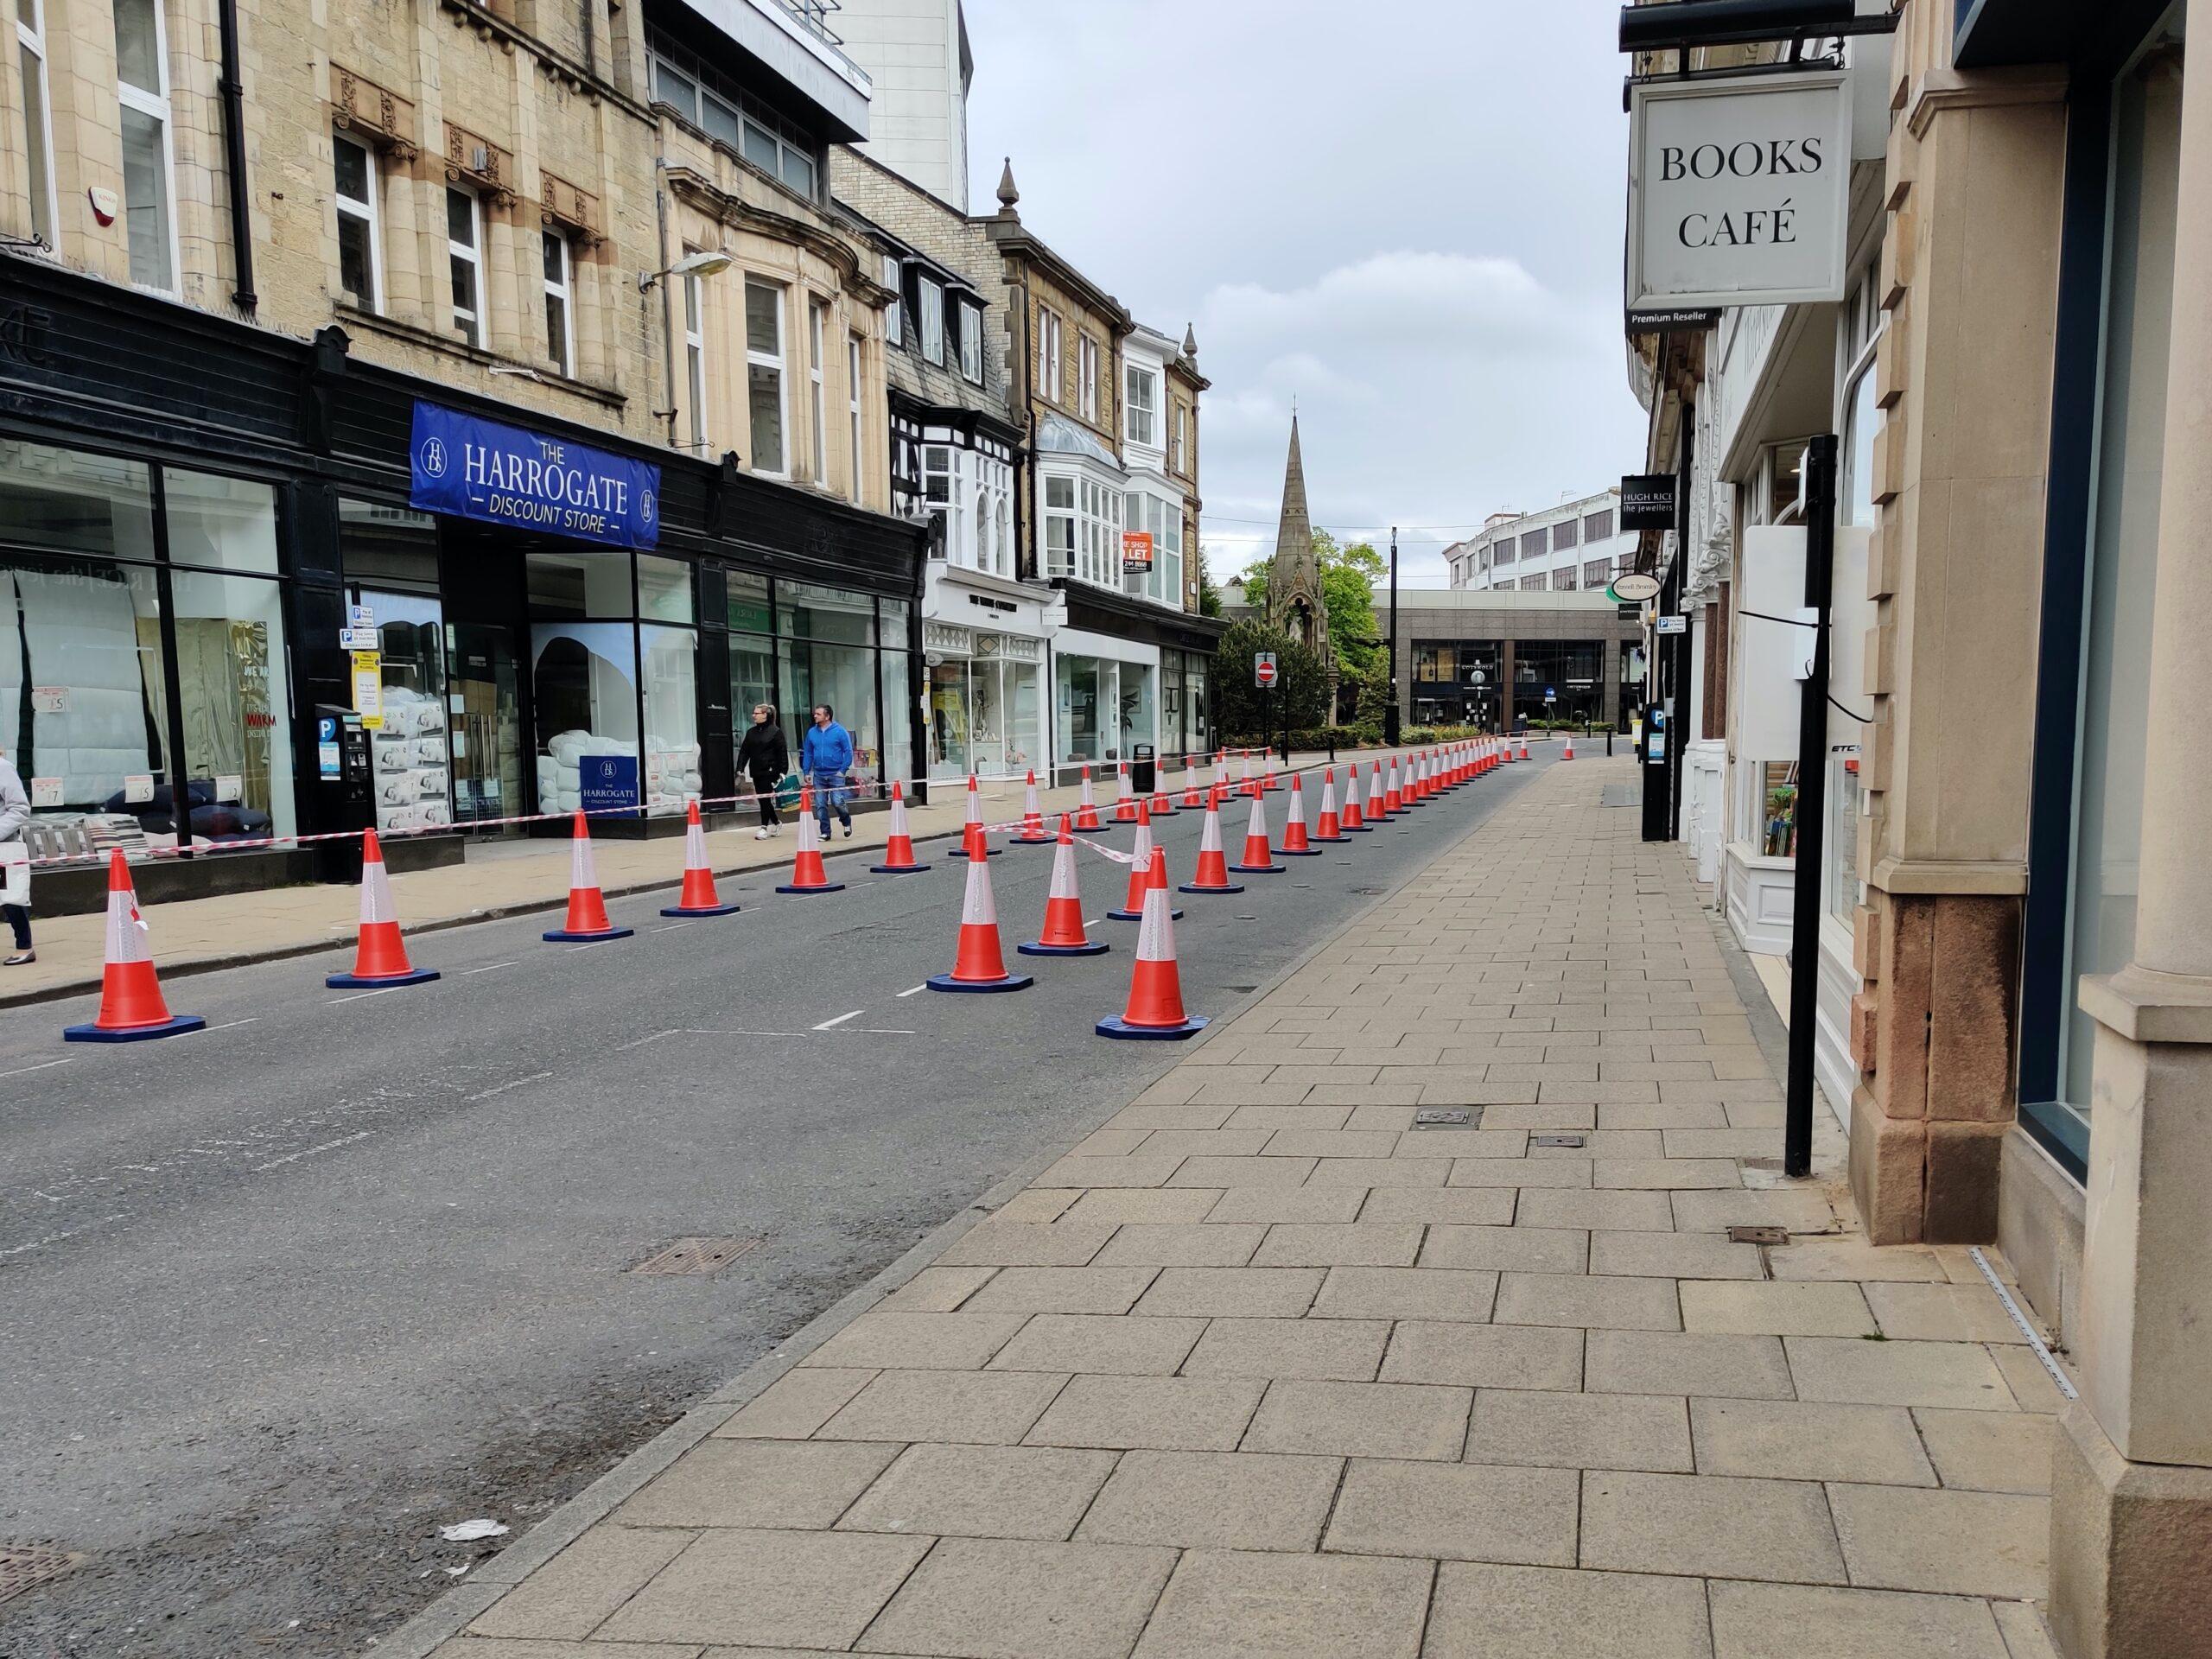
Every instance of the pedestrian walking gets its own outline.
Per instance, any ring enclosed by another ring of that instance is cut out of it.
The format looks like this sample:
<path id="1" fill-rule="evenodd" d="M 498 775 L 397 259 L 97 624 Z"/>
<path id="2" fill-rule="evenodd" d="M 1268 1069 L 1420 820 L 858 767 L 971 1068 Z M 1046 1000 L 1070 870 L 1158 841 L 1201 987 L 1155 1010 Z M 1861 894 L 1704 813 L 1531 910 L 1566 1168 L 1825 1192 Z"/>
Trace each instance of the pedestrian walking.
<path id="1" fill-rule="evenodd" d="M 0 845 L 8 848 L 7 855 L 0 855 L 0 868 L 5 868 L 5 888 L 21 893 L 20 901 L 0 903 L 0 912 L 12 931 L 15 950 L 0 965 L 15 966 L 35 962 L 28 905 L 29 873 L 27 849 L 22 844 L 22 831 L 31 817 L 30 804 L 22 779 L 12 760 L 0 753 Z"/>
<path id="2" fill-rule="evenodd" d="M 802 742 L 801 767 L 814 789 L 816 815 L 820 833 L 826 838 L 833 809 L 841 823 L 847 840 L 854 834 L 849 804 L 849 774 L 855 755 L 850 734 L 835 720 L 832 707 L 825 703 L 813 708 L 813 723 Z"/>
<path id="3" fill-rule="evenodd" d="M 780 833 L 780 821 L 775 798 L 777 788 L 791 768 L 788 745 L 772 703 L 756 704 L 752 712 L 753 722 L 741 742 L 737 754 L 738 765 L 747 775 L 757 797 L 760 823 L 753 838 L 760 841 Z"/>

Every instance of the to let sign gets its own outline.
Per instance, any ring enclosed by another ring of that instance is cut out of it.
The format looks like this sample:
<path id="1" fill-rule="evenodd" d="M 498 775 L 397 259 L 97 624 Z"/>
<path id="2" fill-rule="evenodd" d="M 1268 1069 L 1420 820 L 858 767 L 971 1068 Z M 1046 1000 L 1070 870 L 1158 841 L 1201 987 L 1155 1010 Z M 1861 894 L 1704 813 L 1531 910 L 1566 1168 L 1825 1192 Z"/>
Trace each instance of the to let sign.
<path id="1" fill-rule="evenodd" d="M 1124 531 L 1122 537 L 1122 564 L 1124 574 L 1148 574 L 1154 567 L 1154 540 L 1150 531 Z"/>
<path id="2" fill-rule="evenodd" d="M 1255 684 L 1261 689 L 1269 689 L 1275 683 L 1278 677 L 1277 659 L 1273 652 L 1255 652 Z"/>
<path id="3" fill-rule="evenodd" d="M 1843 297 L 1852 132 L 1850 85 L 1842 72 L 1808 72 L 1717 81 L 1649 83 L 1631 88 L 1626 306 L 1632 312 L 1674 308 L 1744 306 L 1837 301 Z"/>

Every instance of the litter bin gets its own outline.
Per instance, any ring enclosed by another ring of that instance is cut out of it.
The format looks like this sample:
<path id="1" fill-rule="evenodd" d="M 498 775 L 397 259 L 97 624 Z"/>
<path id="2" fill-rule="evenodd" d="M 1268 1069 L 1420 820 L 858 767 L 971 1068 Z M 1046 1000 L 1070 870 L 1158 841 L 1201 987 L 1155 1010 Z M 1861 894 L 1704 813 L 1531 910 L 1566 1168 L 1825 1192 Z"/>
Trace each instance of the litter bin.
<path id="1" fill-rule="evenodd" d="M 1132 791 L 1140 796 L 1149 796 L 1156 791 L 1156 772 L 1155 748 L 1151 744 L 1132 744 L 1130 768 Z"/>

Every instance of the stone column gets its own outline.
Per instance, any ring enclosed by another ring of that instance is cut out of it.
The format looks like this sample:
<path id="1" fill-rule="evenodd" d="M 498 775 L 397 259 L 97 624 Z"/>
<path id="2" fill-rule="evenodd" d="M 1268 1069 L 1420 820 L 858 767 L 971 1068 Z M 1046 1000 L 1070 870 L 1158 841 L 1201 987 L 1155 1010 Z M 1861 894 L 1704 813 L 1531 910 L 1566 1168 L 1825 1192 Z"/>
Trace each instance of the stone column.
<path id="1" fill-rule="evenodd" d="M 2083 980 L 2080 1004 L 2097 1022 L 2079 1333 L 2073 1344 L 2083 1396 L 2064 1414 L 2054 1459 L 2050 1622 L 2067 1659 L 2172 1659 L 2212 1653 L 2212 753 L 2196 733 L 2212 647 L 2202 624 L 2212 603 L 2212 565 L 2201 543 L 2212 514 L 2212 49 L 2199 48 L 2185 60 L 2171 341 L 2134 957 L 2120 973 Z"/>

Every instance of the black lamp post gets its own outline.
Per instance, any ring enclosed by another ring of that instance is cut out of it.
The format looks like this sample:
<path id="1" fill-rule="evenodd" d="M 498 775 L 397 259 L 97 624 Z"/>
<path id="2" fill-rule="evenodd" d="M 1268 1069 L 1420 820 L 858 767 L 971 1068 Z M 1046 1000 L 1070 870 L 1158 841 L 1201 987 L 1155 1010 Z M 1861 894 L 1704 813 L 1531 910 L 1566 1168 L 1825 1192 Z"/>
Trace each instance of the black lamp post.
<path id="1" fill-rule="evenodd" d="M 1388 642 L 1389 699 L 1382 717 L 1382 735 L 1385 747 L 1397 747 L 1401 738 L 1400 691 L 1398 672 L 1398 558 L 1397 530 L 1392 525 L 1389 555 L 1389 613 Z"/>

